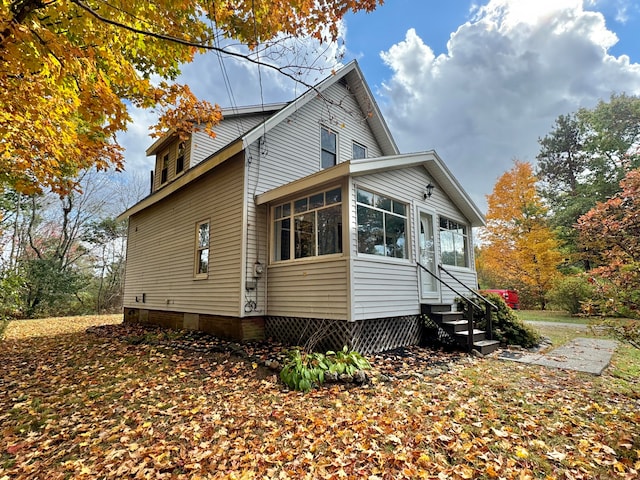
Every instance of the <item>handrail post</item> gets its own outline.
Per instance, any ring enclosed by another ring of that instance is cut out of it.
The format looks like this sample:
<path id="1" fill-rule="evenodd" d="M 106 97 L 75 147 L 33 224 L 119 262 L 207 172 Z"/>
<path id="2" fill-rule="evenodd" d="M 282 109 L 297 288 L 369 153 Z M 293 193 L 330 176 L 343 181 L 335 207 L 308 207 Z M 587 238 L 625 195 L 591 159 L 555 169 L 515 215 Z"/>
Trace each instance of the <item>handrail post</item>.
<path id="1" fill-rule="evenodd" d="M 490 307 L 489 303 L 485 303 L 485 317 L 486 325 L 488 336 L 488 340 L 493 340 L 492 316 L 492 310 Z"/>
<path id="2" fill-rule="evenodd" d="M 473 317 L 474 315 L 472 303 L 468 303 L 467 314 L 467 318 L 468 340 L 468 352 L 472 352 L 474 344 L 474 332 Z"/>

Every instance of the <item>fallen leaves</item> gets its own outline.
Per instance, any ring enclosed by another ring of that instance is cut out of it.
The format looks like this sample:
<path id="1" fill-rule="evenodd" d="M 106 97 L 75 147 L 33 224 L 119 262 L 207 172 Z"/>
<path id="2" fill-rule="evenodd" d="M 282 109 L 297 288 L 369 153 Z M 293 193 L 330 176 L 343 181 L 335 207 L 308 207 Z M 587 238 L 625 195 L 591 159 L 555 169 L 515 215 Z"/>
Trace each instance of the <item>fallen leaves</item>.
<path id="1" fill-rule="evenodd" d="M 610 379 L 487 360 L 462 363 L 437 377 L 417 378 L 353 388 L 337 385 L 302 394 L 284 389 L 273 372 L 226 354 L 177 350 L 153 342 L 136 343 L 78 332 L 61 335 L 37 335 L 33 323 L 28 334 L 12 323 L 0 350 L 3 371 L 0 377 L 0 478 L 33 478 L 46 471 L 48 478 L 350 478 L 390 479 L 401 478 L 508 478 L 635 478 L 640 470 L 640 420 L 637 398 L 619 393 L 607 384 Z"/>

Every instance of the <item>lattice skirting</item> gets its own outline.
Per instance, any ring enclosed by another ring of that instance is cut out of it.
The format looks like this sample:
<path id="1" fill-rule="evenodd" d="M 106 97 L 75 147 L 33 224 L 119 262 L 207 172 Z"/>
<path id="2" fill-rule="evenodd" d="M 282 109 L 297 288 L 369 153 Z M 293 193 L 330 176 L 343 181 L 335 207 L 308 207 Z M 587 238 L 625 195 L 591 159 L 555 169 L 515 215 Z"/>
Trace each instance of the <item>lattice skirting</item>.
<path id="1" fill-rule="evenodd" d="M 354 350 L 364 354 L 374 353 L 399 347 L 420 344 L 423 328 L 421 319 L 419 315 L 371 319 L 352 322 L 337 320 L 271 316 L 265 318 L 266 337 L 288 345 L 296 345 L 315 350 L 321 351 L 341 349 L 345 345 Z"/>

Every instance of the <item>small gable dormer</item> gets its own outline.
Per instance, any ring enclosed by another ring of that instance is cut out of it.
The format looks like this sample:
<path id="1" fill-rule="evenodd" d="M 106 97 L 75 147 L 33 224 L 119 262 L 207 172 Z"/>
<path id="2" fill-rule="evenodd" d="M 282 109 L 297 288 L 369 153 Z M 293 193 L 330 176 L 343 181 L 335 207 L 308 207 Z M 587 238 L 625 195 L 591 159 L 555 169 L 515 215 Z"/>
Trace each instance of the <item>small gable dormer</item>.
<path id="1" fill-rule="evenodd" d="M 147 155 L 155 155 L 155 167 L 152 177 L 152 183 L 151 191 L 156 191 L 184 173 L 190 167 L 190 154 L 191 138 L 185 140 L 174 134 L 169 133 L 153 144 L 147 151 Z"/>

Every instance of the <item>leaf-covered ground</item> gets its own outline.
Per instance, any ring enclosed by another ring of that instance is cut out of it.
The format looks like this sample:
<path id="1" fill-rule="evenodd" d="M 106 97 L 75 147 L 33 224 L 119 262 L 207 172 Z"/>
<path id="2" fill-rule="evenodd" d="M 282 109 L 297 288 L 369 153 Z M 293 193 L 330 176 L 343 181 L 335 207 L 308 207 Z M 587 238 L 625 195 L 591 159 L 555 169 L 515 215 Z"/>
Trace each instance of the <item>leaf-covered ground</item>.
<path id="1" fill-rule="evenodd" d="M 486 359 L 466 359 L 439 376 L 373 383 L 363 387 L 330 386 L 305 394 L 286 391 L 272 372 L 229 355 L 176 350 L 150 342 L 134 343 L 119 337 L 86 334 L 87 325 L 115 322 L 114 318 L 11 322 L 0 345 L 0 480 L 24 478 L 320 478 L 387 479 L 408 478 L 523 479 L 638 478 L 640 474 L 640 396 L 633 380 L 630 388 L 617 388 L 617 379 L 607 375 L 600 377 Z"/>

